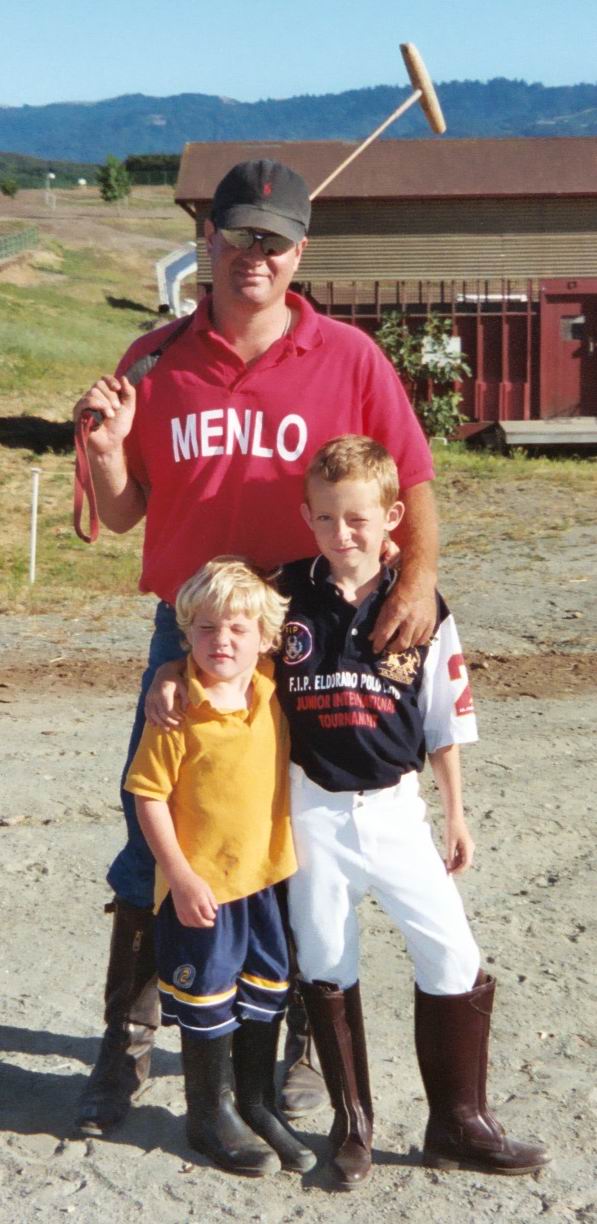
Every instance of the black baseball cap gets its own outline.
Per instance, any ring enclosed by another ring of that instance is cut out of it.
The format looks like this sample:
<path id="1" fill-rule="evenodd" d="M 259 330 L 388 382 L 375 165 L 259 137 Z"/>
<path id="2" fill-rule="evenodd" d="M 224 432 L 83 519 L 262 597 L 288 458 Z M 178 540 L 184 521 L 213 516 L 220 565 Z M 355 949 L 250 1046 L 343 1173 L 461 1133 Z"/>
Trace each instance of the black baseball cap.
<path id="1" fill-rule="evenodd" d="M 249 227 L 282 235 L 298 243 L 306 235 L 310 221 L 311 207 L 307 186 L 302 176 L 280 163 L 265 159 L 239 163 L 230 170 L 216 187 L 212 203 L 211 218 L 217 228 L 240 228 Z"/>

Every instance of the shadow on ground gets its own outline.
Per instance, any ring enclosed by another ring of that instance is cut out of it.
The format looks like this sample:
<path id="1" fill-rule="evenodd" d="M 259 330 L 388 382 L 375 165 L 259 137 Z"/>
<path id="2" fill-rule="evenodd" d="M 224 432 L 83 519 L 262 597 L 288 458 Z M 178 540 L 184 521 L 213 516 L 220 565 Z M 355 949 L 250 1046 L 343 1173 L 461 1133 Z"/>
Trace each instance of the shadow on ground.
<path id="1" fill-rule="evenodd" d="M 42 1030 L 38 1031 L 0 1025 L 0 1055 L 19 1054 L 39 1060 L 35 1067 L 21 1067 L 4 1060 L 0 1069 L 0 1129 L 21 1134 L 35 1134 L 45 1132 L 61 1139 L 72 1137 L 73 1119 L 77 1102 L 87 1077 L 85 1072 L 73 1073 L 69 1065 L 74 1061 L 82 1062 L 90 1068 L 94 1065 L 99 1049 L 99 1039 L 95 1037 L 79 1037 Z M 180 1074 L 180 1059 L 177 1053 L 156 1048 L 152 1061 L 152 1081 L 158 1077 L 176 1076 Z M 43 1069 L 42 1058 L 52 1059 L 53 1066 Z M 154 1112 L 168 1113 L 153 1106 L 144 1109 Z M 69 1064 L 68 1071 L 64 1070 L 58 1059 Z M 127 1142 L 133 1141 L 128 1134 Z"/>
<path id="2" fill-rule="evenodd" d="M 74 449 L 74 425 L 72 421 L 59 422 L 51 421 L 35 416 L 0 417 L 0 445 L 10 448 L 21 449 L 28 449 L 39 455 L 50 451 L 56 454 L 66 454 Z"/>
<path id="3" fill-rule="evenodd" d="M 77 1102 L 86 1080 L 86 1074 L 63 1070 L 60 1063 L 49 1069 L 25 1068 L 4 1061 L 0 1071 L 0 1130 L 23 1136 L 45 1134 L 55 1137 L 58 1144 L 79 1139 L 87 1143 L 89 1152 L 102 1144 L 103 1139 L 89 1139 L 78 1134 L 73 1125 Z M 165 1106 L 143 1103 L 143 1092 L 122 1124 L 109 1135 L 108 1142 L 149 1152 L 158 1148 L 181 1159 L 208 1166 L 210 1161 L 190 1149 L 185 1135 L 184 1117 L 173 1115 Z M 0 1053 L 73 1061 L 78 1060 L 92 1067 L 98 1052 L 98 1039 L 0 1025 Z M 294 1123 L 294 1129 L 318 1157 L 318 1165 L 302 1179 L 305 1187 L 316 1186 L 327 1192 L 336 1193 L 337 1189 L 332 1172 L 326 1164 L 327 1139 L 324 1133 L 301 1129 L 300 1123 Z M 179 1075 L 180 1059 L 177 1053 L 156 1049 L 152 1062 L 152 1073 L 147 1092 L 157 1077 Z M 405 1154 L 373 1149 L 374 1164 L 412 1167 L 420 1165 L 420 1153 L 413 1149 Z"/>

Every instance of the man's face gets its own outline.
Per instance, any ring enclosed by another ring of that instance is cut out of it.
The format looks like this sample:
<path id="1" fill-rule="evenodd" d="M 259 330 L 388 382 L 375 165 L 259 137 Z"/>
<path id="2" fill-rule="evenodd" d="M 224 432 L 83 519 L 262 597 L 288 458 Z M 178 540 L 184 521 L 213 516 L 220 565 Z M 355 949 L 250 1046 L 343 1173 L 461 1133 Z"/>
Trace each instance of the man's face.
<path id="1" fill-rule="evenodd" d="M 212 267 L 214 299 L 218 302 L 237 302 L 260 308 L 276 304 L 285 297 L 286 292 L 297 271 L 302 253 L 307 243 L 306 238 L 281 255 L 264 255 L 261 244 L 256 241 L 249 250 L 240 250 L 226 243 L 221 232 L 217 231 L 211 221 L 206 220 L 204 230 L 206 244 Z"/>

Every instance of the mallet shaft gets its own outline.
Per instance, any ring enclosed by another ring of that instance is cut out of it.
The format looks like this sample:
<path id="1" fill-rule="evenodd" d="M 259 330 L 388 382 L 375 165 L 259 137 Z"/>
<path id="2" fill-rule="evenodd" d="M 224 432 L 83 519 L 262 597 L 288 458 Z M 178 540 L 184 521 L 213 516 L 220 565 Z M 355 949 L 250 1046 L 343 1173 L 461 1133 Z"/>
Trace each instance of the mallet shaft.
<path id="1" fill-rule="evenodd" d="M 354 160 L 393 122 L 422 97 L 422 92 L 419 88 L 399 107 L 344 160 L 310 195 L 310 200 L 313 200 Z"/>

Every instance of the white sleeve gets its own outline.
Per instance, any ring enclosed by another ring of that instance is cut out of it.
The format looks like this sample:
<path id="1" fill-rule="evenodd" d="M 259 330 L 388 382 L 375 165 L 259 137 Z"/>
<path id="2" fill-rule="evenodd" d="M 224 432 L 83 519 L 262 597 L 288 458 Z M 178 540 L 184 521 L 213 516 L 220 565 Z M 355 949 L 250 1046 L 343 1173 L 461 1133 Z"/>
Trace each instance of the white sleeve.
<path id="1" fill-rule="evenodd" d="M 424 666 L 423 680 L 418 698 L 418 705 L 423 719 L 426 748 L 428 752 L 454 744 L 475 742 L 478 738 L 477 726 L 472 697 L 460 642 L 453 616 L 449 613 L 442 621 L 431 643 Z"/>

